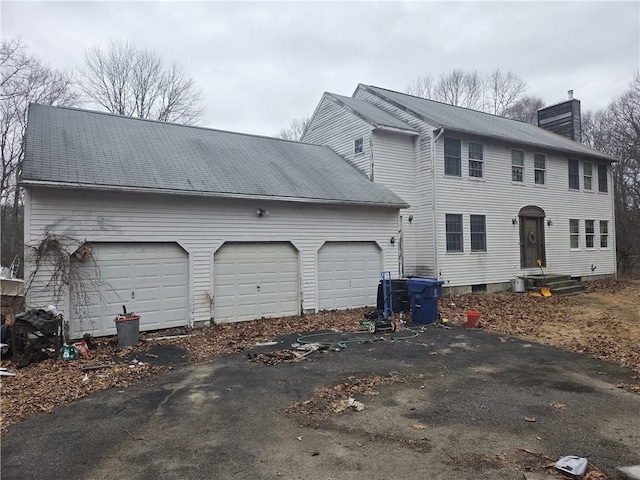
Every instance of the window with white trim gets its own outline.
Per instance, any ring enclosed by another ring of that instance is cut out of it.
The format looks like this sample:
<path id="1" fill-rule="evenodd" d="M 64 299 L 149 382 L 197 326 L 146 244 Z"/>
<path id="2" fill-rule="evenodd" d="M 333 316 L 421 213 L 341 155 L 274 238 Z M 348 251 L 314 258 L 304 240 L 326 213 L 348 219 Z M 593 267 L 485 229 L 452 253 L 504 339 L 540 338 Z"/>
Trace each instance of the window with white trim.
<path id="1" fill-rule="evenodd" d="M 546 158 L 544 154 L 534 154 L 534 169 L 535 185 L 546 185 Z"/>
<path id="2" fill-rule="evenodd" d="M 462 214 L 446 214 L 446 248 L 447 252 L 463 252 L 463 235 Z"/>
<path id="3" fill-rule="evenodd" d="M 608 165 L 602 164 L 598 164 L 598 188 L 599 192 L 603 193 L 607 193 L 608 191 L 607 167 Z"/>
<path id="4" fill-rule="evenodd" d="M 512 181 L 521 183 L 524 182 L 524 152 L 520 150 L 511 150 L 512 164 Z"/>
<path id="5" fill-rule="evenodd" d="M 570 227 L 570 248 L 575 249 L 579 249 L 579 238 L 580 234 L 579 223 L 580 225 L 579 219 L 569 219 Z"/>
<path id="6" fill-rule="evenodd" d="M 595 237 L 595 220 L 585 220 L 585 242 L 586 248 L 594 248 L 595 244 L 594 245 Z"/>
<path id="7" fill-rule="evenodd" d="M 579 169 L 579 161 L 574 159 L 568 159 L 568 183 L 569 189 L 580 190 Z"/>
<path id="8" fill-rule="evenodd" d="M 608 240 L 608 221 L 604 220 L 600 220 L 599 223 L 600 231 L 599 229 L 600 237 L 600 247 L 603 248 L 607 248 L 609 247 Z"/>
<path id="9" fill-rule="evenodd" d="M 583 162 L 583 186 L 584 190 L 592 190 L 593 168 L 593 164 L 590 162 Z"/>
<path id="10" fill-rule="evenodd" d="M 469 150 L 468 154 L 469 156 L 469 177 L 483 178 L 483 145 L 478 143 L 469 142 L 468 146 Z"/>
<path id="11" fill-rule="evenodd" d="M 461 177 L 461 140 L 447 137 L 444 137 L 444 175 Z"/>
<path id="12" fill-rule="evenodd" d="M 486 217 L 483 215 L 470 215 L 470 226 L 471 248 L 471 252 L 486 252 Z"/>
<path id="13" fill-rule="evenodd" d="M 354 154 L 356 154 L 363 153 L 364 145 L 363 138 L 359 138 L 354 140 Z"/>

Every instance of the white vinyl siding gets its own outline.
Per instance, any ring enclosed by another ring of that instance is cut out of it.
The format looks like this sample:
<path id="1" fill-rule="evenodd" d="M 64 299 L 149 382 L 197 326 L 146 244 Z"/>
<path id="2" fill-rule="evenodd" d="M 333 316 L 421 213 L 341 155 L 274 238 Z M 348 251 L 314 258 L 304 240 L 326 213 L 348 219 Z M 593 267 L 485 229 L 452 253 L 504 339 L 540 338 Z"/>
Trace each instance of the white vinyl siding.
<path id="1" fill-rule="evenodd" d="M 520 150 L 511 150 L 511 174 L 513 182 L 524 183 L 524 152 Z"/>
<path id="2" fill-rule="evenodd" d="M 328 242 L 318 251 L 318 299 L 319 309 L 324 310 L 340 309 L 344 308 L 376 305 L 377 289 L 381 273 L 381 257 L 380 250 L 376 244 L 371 242 Z"/>
<path id="3" fill-rule="evenodd" d="M 43 188 L 30 188 L 27 194 L 28 215 L 31 219 L 24 241 L 31 245 L 37 244 L 45 231 L 92 242 L 175 242 L 189 255 L 189 311 L 190 323 L 207 321 L 211 318 L 214 292 L 214 253 L 226 242 L 290 242 L 299 253 L 300 301 L 304 311 L 315 311 L 317 307 L 317 252 L 325 241 L 376 241 L 382 250 L 384 270 L 392 271 L 394 278 L 398 275 L 397 248 L 389 243 L 389 239 L 398 234 L 398 211 L 390 208 L 317 205 L 307 203 L 212 199 L 199 197 L 103 192 L 67 191 Z M 60 307 L 69 313 L 69 298 L 54 299 L 51 291 L 46 288 L 46 272 L 34 282 L 36 287 L 27 300 L 30 307 L 43 306 L 60 301 Z M 257 217 L 256 208 L 268 210 L 269 216 Z"/>
<path id="4" fill-rule="evenodd" d="M 291 244 L 279 242 L 249 242 L 245 243 L 225 243 L 214 255 L 215 288 L 214 301 L 214 323 L 234 322 L 259 318 L 279 317 L 298 314 L 300 305 L 298 289 L 299 281 L 299 262 L 297 252 Z"/>
<path id="5" fill-rule="evenodd" d="M 372 173 L 370 144 L 371 126 L 361 118 L 346 110 L 335 102 L 331 97 L 324 96 L 321 101 L 301 140 L 307 143 L 315 143 L 328 146 L 352 164 L 367 177 L 371 179 Z"/>

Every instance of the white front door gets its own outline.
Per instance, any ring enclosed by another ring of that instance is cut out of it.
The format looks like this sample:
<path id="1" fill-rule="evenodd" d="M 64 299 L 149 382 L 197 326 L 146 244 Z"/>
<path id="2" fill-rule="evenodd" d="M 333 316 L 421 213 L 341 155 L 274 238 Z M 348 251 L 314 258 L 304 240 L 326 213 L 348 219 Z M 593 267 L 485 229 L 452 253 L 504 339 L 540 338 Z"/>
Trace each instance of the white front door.
<path id="1" fill-rule="evenodd" d="M 116 333 L 114 318 L 123 312 L 123 304 L 128 311 L 141 315 L 140 324 L 141 331 L 188 325 L 188 284 L 188 254 L 175 243 L 93 243 L 91 256 L 83 262 L 72 260 L 72 280 L 70 284 L 71 307 L 70 318 L 70 336 L 77 339 L 87 332 L 95 336 L 111 335 Z"/>
<path id="2" fill-rule="evenodd" d="M 265 317 L 277 317 L 299 314 L 299 294 L 298 254 L 291 244 L 284 242 L 255 242 L 253 243 L 226 243 L 214 255 L 214 323 L 245 321 Z"/>
<path id="3" fill-rule="evenodd" d="M 381 273 L 381 251 L 375 242 L 326 242 L 318 252 L 318 303 L 319 309 L 340 309 L 376 305 L 377 291 Z"/>

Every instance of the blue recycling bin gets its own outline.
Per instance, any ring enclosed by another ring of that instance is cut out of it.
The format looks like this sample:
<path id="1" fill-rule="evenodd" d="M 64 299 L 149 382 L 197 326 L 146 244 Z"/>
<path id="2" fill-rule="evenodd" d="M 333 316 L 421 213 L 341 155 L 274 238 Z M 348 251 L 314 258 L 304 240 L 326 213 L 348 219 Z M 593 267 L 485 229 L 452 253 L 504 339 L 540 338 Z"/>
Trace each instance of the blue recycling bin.
<path id="1" fill-rule="evenodd" d="M 443 282 L 434 279 L 418 278 L 410 278 L 407 283 L 411 303 L 412 319 L 414 323 L 425 324 L 431 324 L 436 320 L 438 308 L 438 299 L 441 294 Z"/>

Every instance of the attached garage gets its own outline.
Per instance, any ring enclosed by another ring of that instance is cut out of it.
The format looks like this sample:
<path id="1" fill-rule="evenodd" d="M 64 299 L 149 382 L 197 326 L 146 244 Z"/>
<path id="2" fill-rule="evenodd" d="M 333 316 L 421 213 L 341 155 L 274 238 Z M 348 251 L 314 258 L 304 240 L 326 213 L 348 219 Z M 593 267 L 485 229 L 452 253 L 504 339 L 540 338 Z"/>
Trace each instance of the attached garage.
<path id="1" fill-rule="evenodd" d="M 299 266 L 298 253 L 290 243 L 266 242 L 252 242 L 248 243 L 225 243 L 214 255 L 214 322 L 219 323 L 240 321 L 266 317 L 278 317 L 298 314 L 300 305 L 299 294 Z"/>
<path id="2" fill-rule="evenodd" d="M 140 330 L 144 331 L 188 325 L 188 293 L 188 254 L 175 243 L 92 243 L 92 258 L 84 262 L 74 261 L 73 270 L 77 280 L 71 283 L 70 295 L 72 315 L 78 321 L 70 322 L 70 332 L 73 338 L 89 333 L 95 336 L 115 334 L 114 318 L 123 311 L 121 306 L 126 305 L 127 311 L 141 315 Z"/>
<path id="3" fill-rule="evenodd" d="M 318 283 L 319 309 L 337 309 L 376 305 L 377 286 L 382 268 L 381 250 L 375 242 L 326 242 L 318 252 Z"/>

